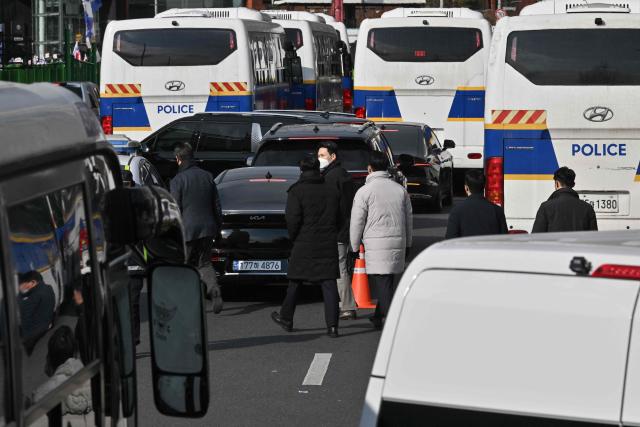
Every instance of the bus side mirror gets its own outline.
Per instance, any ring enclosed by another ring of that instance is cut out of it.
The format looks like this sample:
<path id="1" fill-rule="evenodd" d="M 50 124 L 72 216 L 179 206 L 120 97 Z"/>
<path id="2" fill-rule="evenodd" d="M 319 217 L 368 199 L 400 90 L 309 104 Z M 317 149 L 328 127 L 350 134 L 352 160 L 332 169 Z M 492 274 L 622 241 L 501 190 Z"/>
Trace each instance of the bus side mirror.
<path id="1" fill-rule="evenodd" d="M 149 285 L 148 300 L 150 316 L 149 320 L 152 366 L 152 375 L 154 400 L 157 410 L 164 415 L 189 418 L 203 417 L 207 412 L 209 404 L 208 359 L 207 334 L 204 304 L 204 290 L 198 271 L 189 266 L 161 264 L 151 267 L 147 281 Z"/>
<path id="2" fill-rule="evenodd" d="M 284 59 L 285 73 L 285 80 L 290 84 L 302 84 L 303 82 L 302 69 L 300 56 L 296 56 L 292 57 L 287 57 Z"/>
<path id="3" fill-rule="evenodd" d="M 447 139 L 445 140 L 444 141 L 443 148 L 444 150 L 451 149 L 455 148 L 456 146 L 455 142 L 453 140 Z"/>

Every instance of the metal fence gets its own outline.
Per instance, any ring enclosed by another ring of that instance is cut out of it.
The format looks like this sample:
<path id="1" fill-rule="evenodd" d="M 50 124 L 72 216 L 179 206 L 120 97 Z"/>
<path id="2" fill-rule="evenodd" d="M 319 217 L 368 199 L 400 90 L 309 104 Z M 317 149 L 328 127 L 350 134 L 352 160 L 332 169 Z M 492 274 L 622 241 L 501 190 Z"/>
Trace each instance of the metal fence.
<path id="1" fill-rule="evenodd" d="M 96 60 L 96 46 L 90 51 L 86 62 L 76 60 L 72 55 L 73 44 L 69 43 L 70 35 L 65 35 L 64 53 L 64 57 L 62 62 L 51 63 L 39 65 L 13 64 L 6 65 L 4 68 L 0 68 L 0 80 L 22 83 L 47 82 L 89 81 L 99 84 L 99 69 L 100 65 Z"/>

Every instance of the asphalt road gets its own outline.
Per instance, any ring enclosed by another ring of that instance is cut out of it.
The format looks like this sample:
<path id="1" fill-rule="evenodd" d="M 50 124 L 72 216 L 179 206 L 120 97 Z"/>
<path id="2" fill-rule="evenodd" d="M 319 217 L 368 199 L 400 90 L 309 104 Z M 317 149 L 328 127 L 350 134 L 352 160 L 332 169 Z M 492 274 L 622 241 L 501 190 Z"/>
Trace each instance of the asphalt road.
<path id="1" fill-rule="evenodd" d="M 244 286 L 224 289 L 225 305 L 221 314 L 207 313 L 208 324 L 211 401 L 206 418 L 189 420 L 166 417 L 158 413 L 153 402 L 149 353 L 148 327 L 143 309 L 142 341 L 137 350 L 139 421 L 142 426 L 244 426 L 267 425 L 290 426 L 354 426 L 358 424 L 369 375 L 381 333 L 373 329 L 366 318 L 372 310 L 360 310 L 358 320 L 341 322 L 339 339 L 326 337 L 321 292 L 306 286 L 294 320 L 294 332 L 286 333 L 270 320 L 270 313 L 278 308 L 284 296 L 285 288 L 281 286 Z M 414 241 L 412 257 L 444 236 L 449 208 L 439 214 L 418 214 L 414 216 Z M 321 385 L 302 385 L 309 382 Z M 324 365 L 327 373 L 322 375 Z"/>

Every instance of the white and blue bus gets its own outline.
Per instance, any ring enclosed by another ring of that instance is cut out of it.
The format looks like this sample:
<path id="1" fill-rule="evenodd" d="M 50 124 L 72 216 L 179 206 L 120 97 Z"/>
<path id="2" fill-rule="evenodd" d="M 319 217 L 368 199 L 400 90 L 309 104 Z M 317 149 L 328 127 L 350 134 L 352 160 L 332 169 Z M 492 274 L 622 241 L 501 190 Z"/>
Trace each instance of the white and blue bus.
<path id="1" fill-rule="evenodd" d="M 365 19 L 360 26 L 355 57 L 354 88 L 354 110 L 358 116 L 383 121 L 409 121 L 426 123 L 433 129 L 441 140 L 448 139 L 455 141 L 457 147 L 451 150 L 456 170 L 482 167 L 485 74 L 491 38 L 491 28 L 480 12 L 462 8 L 443 9 L 423 8 L 414 9 L 398 8 L 383 14 L 380 19 Z"/>
<path id="2" fill-rule="evenodd" d="M 295 12 L 275 10 L 262 11 L 272 17 L 273 21 L 283 27 L 288 39 L 293 45 L 301 61 L 303 78 L 302 84 L 291 86 L 290 109 L 319 110 L 337 112 L 343 111 L 341 58 L 337 50 L 338 36 L 334 28 L 324 22 L 323 18 L 308 12 Z"/>
<path id="3" fill-rule="evenodd" d="M 109 22 L 105 33 L 101 69 L 101 120 L 105 133 L 120 133 L 139 140 L 177 118 L 202 112 L 238 112 L 256 109 L 288 109 L 289 84 L 286 80 L 284 62 L 285 33 L 281 26 L 272 22 L 268 15 L 245 8 L 223 8 L 219 9 L 171 9 L 152 18 Z"/>
<path id="4" fill-rule="evenodd" d="M 640 1 L 634 0 L 622 4 L 616 1 L 604 0 L 592 4 L 562 0 L 545 0 L 524 8 L 520 16 L 501 19 L 495 29 L 489 64 L 485 113 L 485 163 L 487 178 L 487 196 L 491 201 L 504 207 L 509 229 L 514 232 L 531 231 L 538 208 L 554 191 L 553 173 L 560 167 L 566 166 L 574 170 L 577 176 L 575 189 L 581 198 L 593 205 L 597 215 L 599 229 L 628 229 L 640 226 L 640 103 Z"/>
<path id="5" fill-rule="evenodd" d="M 345 24 L 336 20 L 333 16 L 322 13 L 315 13 L 325 20 L 326 24 L 334 28 L 338 34 L 340 40 L 343 44 L 340 54 L 342 81 L 343 111 L 348 113 L 352 113 L 353 103 L 353 65 L 351 49 Z"/>

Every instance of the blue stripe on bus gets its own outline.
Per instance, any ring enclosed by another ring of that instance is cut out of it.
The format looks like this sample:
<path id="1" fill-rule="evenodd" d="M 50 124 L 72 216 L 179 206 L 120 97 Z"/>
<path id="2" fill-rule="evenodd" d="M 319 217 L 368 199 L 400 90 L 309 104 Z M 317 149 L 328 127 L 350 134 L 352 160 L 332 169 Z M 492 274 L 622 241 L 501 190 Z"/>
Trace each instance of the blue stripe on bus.
<path id="1" fill-rule="evenodd" d="M 353 88 L 353 81 L 352 77 L 347 76 L 343 76 L 342 79 L 342 86 L 343 90 L 345 89 L 352 90 Z"/>
<path id="2" fill-rule="evenodd" d="M 112 123 L 114 128 L 141 128 L 150 127 L 150 124 L 143 100 L 143 97 L 119 97 L 111 98 L 105 97 L 100 99 L 100 110 L 101 116 L 112 116 L 113 121 Z"/>
<path id="3" fill-rule="evenodd" d="M 517 129 L 503 130 L 485 129 L 485 159 L 496 157 L 504 157 L 504 175 L 552 175 L 559 167 L 549 130 Z"/>
<path id="4" fill-rule="evenodd" d="M 317 104 L 317 85 L 314 83 L 303 83 L 303 87 L 304 99 L 313 99 L 315 104 Z"/>
<path id="5" fill-rule="evenodd" d="M 483 119 L 484 117 L 485 90 L 473 90 L 457 89 L 448 116 L 449 119 Z"/>
<path id="6" fill-rule="evenodd" d="M 253 110 L 253 95 L 236 95 L 214 96 L 210 95 L 208 98 L 205 112 L 216 112 L 221 111 L 225 112 L 229 111 L 234 112 L 245 112 Z"/>
<path id="7" fill-rule="evenodd" d="M 293 84 L 290 91 L 289 96 L 289 109 L 300 110 L 304 109 L 304 95 L 303 84 Z"/>
<path id="8" fill-rule="evenodd" d="M 400 111 L 394 89 L 384 89 L 380 90 L 370 89 L 354 89 L 354 108 L 366 107 L 366 117 L 385 118 L 402 118 Z"/>

